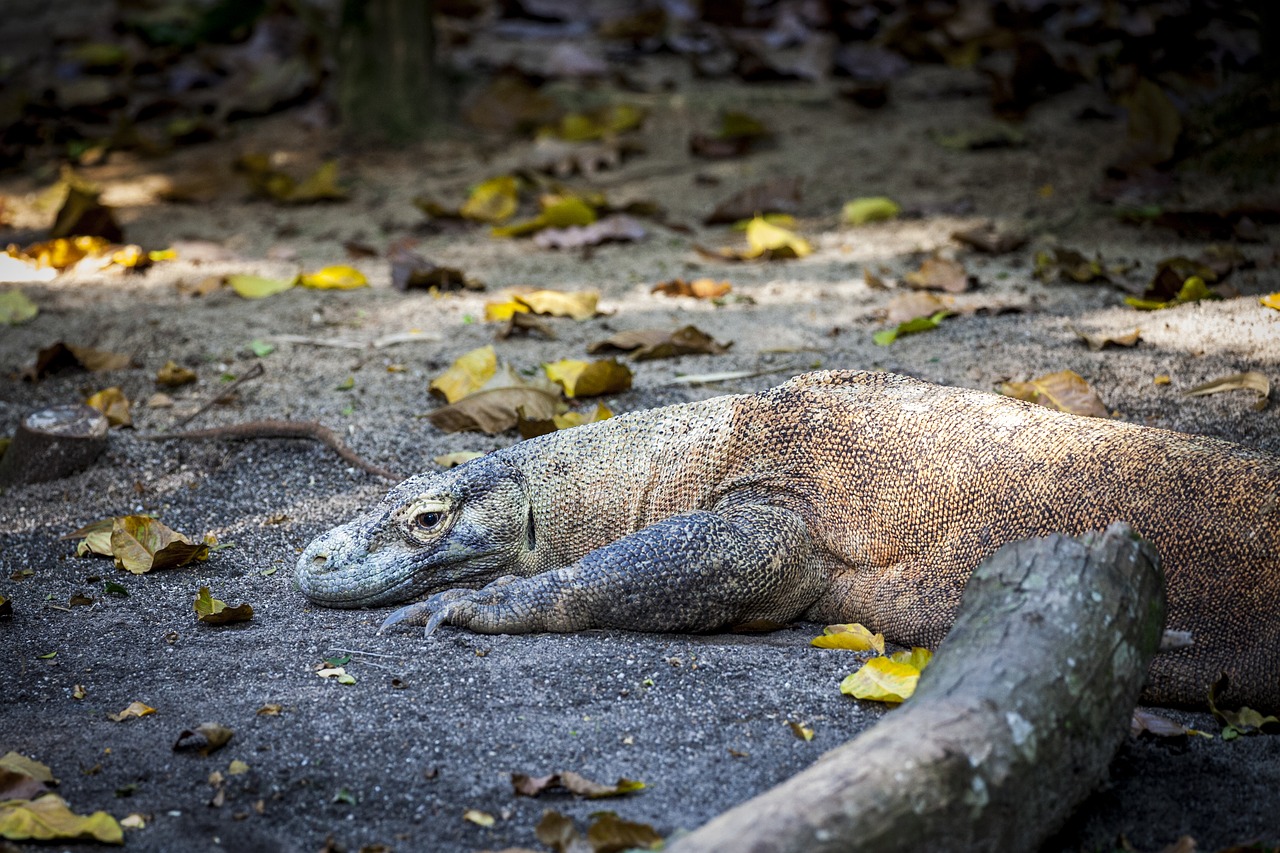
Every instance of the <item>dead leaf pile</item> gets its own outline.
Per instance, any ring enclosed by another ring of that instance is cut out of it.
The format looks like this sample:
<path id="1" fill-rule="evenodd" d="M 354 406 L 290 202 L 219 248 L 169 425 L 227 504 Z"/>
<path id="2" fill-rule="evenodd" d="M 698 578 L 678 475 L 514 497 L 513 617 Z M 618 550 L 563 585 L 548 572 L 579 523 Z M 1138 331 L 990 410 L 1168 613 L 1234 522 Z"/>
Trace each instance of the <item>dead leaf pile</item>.
<path id="1" fill-rule="evenodd" d="M 77 557 L 91 553 L 114 558 L 116 567 L 138 575 L 157 569 L 177 568 L 192 562 L 207 560 L 210 548 L 214 541 L 211 536 L 206 536 L 205 541 L 194 543 L 185 535 L 169 528 L 152 516 L 132 515 L 101 520 L 61 537 L 65 539 L 80 539 L 76 549 Z"/>

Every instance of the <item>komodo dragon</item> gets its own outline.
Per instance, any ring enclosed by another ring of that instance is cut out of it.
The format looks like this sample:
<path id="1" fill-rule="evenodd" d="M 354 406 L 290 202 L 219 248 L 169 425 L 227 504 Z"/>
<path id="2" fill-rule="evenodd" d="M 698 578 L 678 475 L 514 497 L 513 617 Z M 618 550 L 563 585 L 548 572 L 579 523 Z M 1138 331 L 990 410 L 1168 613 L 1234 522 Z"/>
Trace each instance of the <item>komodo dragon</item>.
<path id="1" fill-rule="evenodd" d="M 661 632 L 712 631 L 756 620 L 861 622 L 898 644 L 935 646 L 948 630 L 971 569 L 1005 542 L 1056 532 L 1076 534 L 1123 519 L 1156 544 L 1168 578 L 1168 629 L 1191 631 L 1194 645 L 1157 656 L 1143 699 L 1154 704 L 1204 705 L 1208 687 L 1224 671 L 1231 679 L 1224 701 L 1280 710 L 1280 456 L 1199 436 L 1068 414 L 1011 399 L 882 373 L 822 372 L 803 375 L 761 394 L 729 396 L 626 415 L 523 442 L 448 471 L 416 475 L 393 488 L 377 508 L 314 539 L 297 562 L 300 590 L 318 605 L 352 608 L 426 599 L 397 610 L 383 623 L 451 624 L 490 634 L 612 628 Z"/>

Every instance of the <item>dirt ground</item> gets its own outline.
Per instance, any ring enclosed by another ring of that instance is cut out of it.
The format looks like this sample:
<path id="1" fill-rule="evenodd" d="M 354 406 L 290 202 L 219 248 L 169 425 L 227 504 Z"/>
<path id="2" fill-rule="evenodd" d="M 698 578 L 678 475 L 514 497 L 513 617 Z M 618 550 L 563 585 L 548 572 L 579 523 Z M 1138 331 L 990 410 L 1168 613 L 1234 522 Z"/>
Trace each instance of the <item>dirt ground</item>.
<path id="1" fill-rule="evenodd" d="M 1090 198 L 1124 140 L 1124 118 L 1079 120 L 1085 108 L 1109 109 L 1100 95 L 1081 88 L 1033 109 L 1022 148 L 954 152 L 930 137 L 990 121 L 976 74 L 918 67 L 896 86 L 888 108 L 863 111 L 824 86 L 685 84 L 679 66 L 654 63 L 649 73 L 681 83 L 667 94 L 588 93 L 645 104 L 644 153 L 588 182 L 617 203 L 650 198 L 693 235 L 650 223 L 646 242 L 601 247 L 586 255 L 489 237 L 485 228 L 426 232 L 414 195 L 461 201 L 468 186 L 518 163 L 528 145 L 443 138 L 401 153 L 346 150 L 290 113 L 242 126 L 235 137 L 155 161 L 120 155 L 87 172 L 119 211 L 128 239 L 151 249 L 179 244 L 179 258 L 136 276 L 72 274 L 23 287 L 42 312 L 32 322 L 0 331 L 0 433 L 11 433 L 24 413 L 114 385 L 144 402 L 168 359 L 196 370 L 200 381 L 173 392 L 175 408 L 135 407 L 133 429 L 113 430 L 109 450 L 93 468 L 57 482 L 9 489 L 0 499 L 0 594 L 13 600 L 13 619 L 0 620 L 0 754 L 12 749 L 51 765 L 75 810 L 145 815 L 147 828 L 126 832 L 130 850 L 316 850 L 330 837 L 348 848 L 461 851 L 538 846 L 533 828 L 547 807 L 584 821 L 603 804 L 548 794 L 537 800 L 513 796 L 508 774 L 576 771 L 603 781 L 642 779 L 645 790 L 603 805 L 668 837 L 766 789 L 876 721 L 884 708 L 840 695 L 838 685 L 860 656 L 808 646 L 819 626 L 803 625 L 764 635 L 477 636 L 446 628 L 426 642 L 416 631 L 374 636 L 383 613 L 312 608 L 290 582 L 294 560 L 309 539 L 375 500 L 387 486 L 307 442 L 147 442 L 139 434 L 164 430 L 257 362 L 266 373 L 192 426 L 270 418 L 317 419 L 340 432 L 363 457 L 406 474 L 432 468 L 436 454 L 508 446 L 513 435 L 443 434 L 419 416 L 436 406 L 425 386 L 460 354 L 495 340 L 482 303 L 507 285 L 600 290 L 604 317 L 549 321 L 559 338 L 496 341 L 499 357 L 520 368 L 584 355 L 584 345 L 616 330 L 694 325 L 733 345 L 728 354 L 636 363 L 634 389 L 605 400 L 617 412 L 769 387 L 811 367 L 882 369 L 981 390 L 1067 368 L 1082 374 L 1123 420 L 1221 437 L 1280 453 L 1280 406 L 1254 411 L 1247 391 L 1188 399 L 1182 391 L 1225 374 L 1255 369 L 1280 382 L 1280 312 L 1259 305 L 1258 295 L 1280 290 L 1274 226 L 1240 249 L 1256 266 L 1231 275 L 1240 296 L 1144 314 L 1125 306 L 1115 286 L 1042 283 L 1031 276 L 1034 251 L 1060 245 L 1138 265 L 1127 280 L 1145 282 L 1159 259 L 1204 248 L 1159 229 L 1122 225 Z M 1187 834 L 1204 850 L 1280 839 L 1280 737 L 1128 739 L 1113 763 L 1109 781 L 1044 850 L 1159 850 Z M 285 275 L 347 260 L 341 244 L 352 239 L 379 247 L 414 233 L 421 254 L 485 281 L 487 295 L 393 291 L 384 257 L 355 260 L 373 286 L 348 292 L 294 290 L 257 302 L 224 291 L 195 299 L 174 286 L 229 272 Z M 816 247 L 804 260 L 735 265 L 706 260 L 691 248 L 741 239 L 697 224 L 726 195 L 774 175 L 801 175 L 805 190 L 797 227 Z M 958 255 L 981 284 L 959 302 L 1020 304 L 1021 313 L 963 315 L 883 348 L 871 341 L 893 292 L 868 288 L 864 267 L 898 279 L 937 248 Z M 99 559 L 79 559 L 62 535 L 100 517 L 151 511 L 171 527 L 231 544 L 203 564 L 134 578 Z M 246 150 L 340 154 L 350 201 L 290 209 L 247 198 L 229 162 Z M 693 161 L 685 141 L 726 104 L 763 116 L 780 132 L 776 146 L 741 160 Z M 104 375 L 60 374 L 29 384 L 17 374 L 55 340 L 131 354 L 136 366 Z M 985 220 L 1027 230 L 1031 244 L 997 258 L 964 251 L 949 235 Z M 702 275 L 731 280 L 735 296 L 721 305 L 649 294 L 656 281 Z M 197 625 L 190 604 L 202 585 L 230 603 L 252 602 L 253 621 L 223 628 Z M 841 203 L 886 194 L 915 215 L 858 229 L 838 225 Z M 225 187 L 207 204 L 162 204 L 156 194 L 166 180 L 212 170 Z M 171 750 L 180 730 L 213 720 L 235 729 L 230 745 L 207 757 Z M 280 335 L 360 341 L 420 329 L 422 341 L 359 351 L 277 341 Z M 1263 189 L 1211 175 L 1185 178 L 1194 199 L 1247 197 Z M 1088 350 L 1075 331 L 1124 333 L 1138 327 L 1143 340 L 1133 349 Z M 0 179 L 0 192 L 21 198 L 47 185 L 48 174 Z M 317 663 L 348 654 L 352 686 L 316 676 Z M 678 384 L 682 374 L 752 370 L 759 376 L 711 384 Z M 125 723 L 106 718 L 137 699 L 157 710 Z M 1198 730 L 1220 731 L 1209 714 L 1169 712 Z M 199 261 L 190 241 L 214 241 L 223 256 Z M 494 816 L 490 828 L 463 819 L 468 808 Z M 789 720 L 813 726 L 811 743 L 793 736 Z M 279 345 L 263 359 L 249 349 L 255 339 Z M 104 595 L 104 579 L 125 585 L 128 597 Z M 249 770 L 228 776 L 232 759 Z"/>

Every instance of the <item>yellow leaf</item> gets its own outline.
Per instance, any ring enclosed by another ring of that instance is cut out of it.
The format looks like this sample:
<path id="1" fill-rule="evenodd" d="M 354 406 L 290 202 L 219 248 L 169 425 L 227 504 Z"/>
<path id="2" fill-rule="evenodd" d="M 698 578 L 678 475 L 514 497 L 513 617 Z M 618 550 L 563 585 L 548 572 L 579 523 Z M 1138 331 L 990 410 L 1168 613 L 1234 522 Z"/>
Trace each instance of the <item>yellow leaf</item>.
<path id="1" fill-rule="evenodd" d="M 572 195 L 547 195 L 540 200 L 542 211 L 537 217 L 508 225 L 493 228 L 491 232 L 495 237 L 507 237 L 524 236 L 546 228 L 590 225 L 597 220 L 597 215 L 593 207 L 580 197 Z"/>
<path id="2" fill-rule="evenodd" d="M 537 290 L 518 294 L 513 297 L 516 302 L 523 304 L 532 312 L 540 315 L 569 317 L 580 322 L 596 316 L 599 294 L 595 291 L 574 291 L 570 292 L 551 290 Z"/>
<path id="3" fill-rule="evenodd" d="M 882 656 L 871 659 L 858 670 L 844 679 L 840 686 L 841 692 L 855 698 L 896 703 L 900 703 L 913 694 L 919 678 L 919 669 L 909 664 L 894 661 Z"/>
<path id="4" fill-rule="evenodd" d="M 19 325 L 33 319 L 38 313 L 38 306 L 32 301 L 19 289 L 15 288 L 0 293 L 0 325 Z"/>
<path id="5" fill-rule="evenodd" d="M 430 383 L 429 390 L 444 399 L 449 403 L 453 403 L 477 391 L 493 378 L 497 369 L 496 351 L 491 344 L 466 353 L 455 361 L 446 371 Z"/>
<path id="6" fill-rule="evenodd" d="M 120 712 L 116 714 L 109 714 L 108 716 L 112 721 L 121 722 L 128 719 L 139 718 L 155 713 L 155 709 L 139 701 L 135 701 Z"/>
<path id="7" fill-rule="evenodd" d="M 340 200 L 346 198 L 347 192 L 338 185 L 338 161 L 329 159 L 314 172 L 283 195 L 276 194 L 280 200 L 291 202 L 309 202 L 327 200 Z"/>
<path id="8" fill-rule="evenodd" d="M 747 226 L 746 235 L 750 248 L 744 257 L 761 257 L 767 253 L 774 258 L 803 258 L 812 252 L 811 246 L 807 241 L 790 231 L 772 224 L 758 215 Z"/>
<path id="9" fill-rule="evenodd" d="M 563 360 L 542 365 L 547 377 L 564 388 L 566 396 L 570 398 L 592 396 L 626 391 L 631 387 L 632 375 L 630 369 L 613 359 L 605 359 L 592 362 L 573 360 Z"/>
<path id="10" fill-rule="evenodd" d="M 829 625 L 825 627 L 824 634 L 811 640 L 811 645 L 821 648 L 846 649 L 857 651 L 874 651 L 881 655 L 884 655 L 885 643 L 884 634 L 874 633 L 859 623 Z"/>
<path id="11" fill-rule="evenodd" d="M 88 816 L 75 815 L 59 795 L 50 793 L 33 800 L 11 800 L 0 802 L 0 837 L 15 841 L 28 840 L 91 839 L 106 843 L 123 844 L 123 830 L 113 817 L 101 810 Z"/>
<path id="12" fill-rule="evenodd" d="M 895 651 L 888 656 L 891 661 L 909 665 L 922 672 L 931 661 L 933 655 L 930 650 L 920 647 L 913 647 L 909 650 Z"/>
<path id="13" fill-rule="evenodd" d="M 0 758 L 0 770 L 4 770 L 21 775 L 29 776 L 39 781 L 55 785 L 59 782 L 53 775 L 51 770 L 47 765 L 16 752 L 10 751 Z"/>
<path id="14" fill-rule="evenodd" d="M 492 827 L 495 823 L 495 818 L 491 815 L 485 812 L 474 809 L 469 809 L 464 812 L 463 819 L 485 828 Z"/>
<path id="15" fill-rule="evenodd" d="M 845 204 L 842 211 L 842 223 L 850 225 L 860 225 L 873 222 L 892 220 L 900 214 L 901 208 L 897 203 L 886 197 L 865 197 L 853 199 Z"/>
<path id="16" fill-rule="evenodd" d="M 93 236 L 78 236 L 74 237 L 61 237 L 30 245 L 21 251 L 21 255 L 34 261 L 38 267 L 46 267 L 60 270 L 64 270 L 74 265 L 86 257 L 101 255 L 110 244 L 105 238 Z"/>
<path id="17" fill-rule="evenodd" d="M 815 736 L 815 732 L 813 728 L 803 723 L 792 721 L 787 722 L 793 734 L 798 738 L 807 742 L 812 740 Z"/>
<path id="18" fill-rule="evenodd" d="M 438 465 L 446 469 L 455 467 L 469 461 L 487 455 L 483 452 L 477 451 L 458 451 L 452 453 L 444 454 L 433 457 L 433 461 Z"/>
<path id="19" fill-rule="evenodd" d="M 1109 413 L 1096 393 L 1081 376 L 1070 370 L 1064 370 L 1032 379 L 1028 382 L 1011 382 L 1002 384 L 1000 390 L 1001 394 L 1045 406 L 1052 409 L 1096 417 L 1108 417 Z"/>
<path id="20" fill-rule="evenodd" d="M 553 416 L 552 420 L 557 430 L 567 429 L 572 427 L 594 422 L 605 420 L 613 416 L 612 411 L 602 403 L 597 403 L 593 412 L 589 413 L 571 411 Z"/>
<path id="21" fill-rule="evenodd" d="M 1237 390 L 1253 390 L 1256 396 L 1253 408 L 1260 411 L 1266 408 L 1270 390 L 1270 380 L 1266 375 L 1256 371 L 1251 371 L 1225 376 L 1197 386 L 1185 392 L 1182 396 L 1202 396 Z"/>
<path id="22" fill-rule="evenodd" d="M 103 414 L 112 426 L 126 426 L 131 424 L 130 402 L 119 387 L 114 386 L 95 393 L 85 400 L 85 404 Z"/>
<path id="23" fill-rule="evenodd" d="M 1276 292 L 1260 297 L 1259 301 L 1261 305 L 1280 311 L 1280 292 Z"/>
<path id="24" fill-rule="evenodd" d="M 364 274 L 349 265 L 333 265 L 321 269 L 313 273 L 301 275 L 298 282 L 305 287 L 316 289 L 326 289 L 349 290 L 367 286 L 368 281 Z"/>
<path id="25" fill-rule="evenodd" d="M 107 518 L 90 524 L 68 534 L 62 535 L 61 539 L 80 539 L 77 548 L 77 556 L 83 556 L 87 553 L 91 553 L 106 556 L 112 556 L 110 539 L 115 519 Z"/>
<path id="26" fill-rule="evenodd" d="M 155 377 L 155 383 L 167 387 L 178 387 L 197 381 L 197 374 L 188 368 L 182 367 L 170 360 L 158 371 Z"/>
<path id="27" fill-rule="evenodd" d="M 504 322 L 510 320 L 515 313 L 528 313 L 530 309 L 522 303 L 513 299 L 500 302 L 485 302 L 485 322 Z"/>
<path id="28" fill-rule="evenodd" d="M 143 574 L 153 569 L 174 568 L 196 561 L 202 561 L 208 558 L 209 546 L 206 542 L 194 543 L 186 536 L 169 528 L 156 519 L 147 516 L 134 515 L 114 518 L 110 541 L 111 551 L 115 559 L 116 568 L 123 568 L 134 574 Z"/>
<path id="29" fill-rule="evenodd" d="M 119 821 L 121 827 L 131 829 L 143 829 L 146 825 L 146 820 L 144 816 L 138 813 L 132 813 Z"/>
<path id="30" fill-rule="evenodd" d="M 229 776 L 244 775 L 250 768 L 246 762 L 238 759 L 234 759 L 229 764 L 227 774 Z"/>
<path id="31" fill-rule="evenodd" d="M 224 624 L 251 620 L 253 614 L 253 610 L 250 604 L 243 603 L 233 608 L 228 606 L 225 601 L 213 598 L 209 587 L 203 586 L 199 591 L 193 605 L 198 621 L 207 624 Z"/>
<path id="32" fill-rule="evenodd" d="M 462 217 L 483 222 L 496 223 L 510 218 L 518 209 L 518 183 L 515 177 L 508 175 L 503 175 L 482 182 L 474 187 L 459 212 Z"/>
<path id="33" fill-rule="evenodd" d="M 247 299 L 261 299 L 288 290 L 296 284 L 297 279 L 273 279 L 260 276 L 244 274 L 227 275 L 226 282 L 240 297 Z"/>

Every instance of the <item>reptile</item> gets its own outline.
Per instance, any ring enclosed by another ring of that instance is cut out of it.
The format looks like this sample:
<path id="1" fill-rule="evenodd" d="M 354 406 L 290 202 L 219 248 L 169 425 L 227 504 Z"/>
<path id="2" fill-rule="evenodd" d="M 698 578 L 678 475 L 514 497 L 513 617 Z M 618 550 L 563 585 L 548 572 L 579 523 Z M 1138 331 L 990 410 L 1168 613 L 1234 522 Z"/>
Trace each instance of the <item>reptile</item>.
<path id="1" fill-rule="evenodd" d="M 629 414 L 518 443 L 450 470 L 416 475 L 399 484 L 372 510 L 315 538 L 297 561 L 297 586 L 317 605 L 351 608 L 404 603 L 383 624 L 453 625 L 484 633 L 570 632 L 599 627 L 654 632 L 708 632 L 754 622 L 860 622 L 897 644 L 935 647 L 949 628 L 971 570 L 1004 543 L 1059 532 L 1075 536 L 1122 519 L 1156 546 L 1166 575 L 1169 630 L 1192 632 L 1191 646 L 1157 655 L 1142 698 L 1150 704 L 1204 706 L 1210 686 L 1224 673 L 1230 681 L 1218 700 L 1280 710 L 1280 456 L 1213 438 L 1067 413 L 993 394 L 939 385 L 889 373 L 834 371 L 805 374 L 759 394 L 733 395 Z"/>

